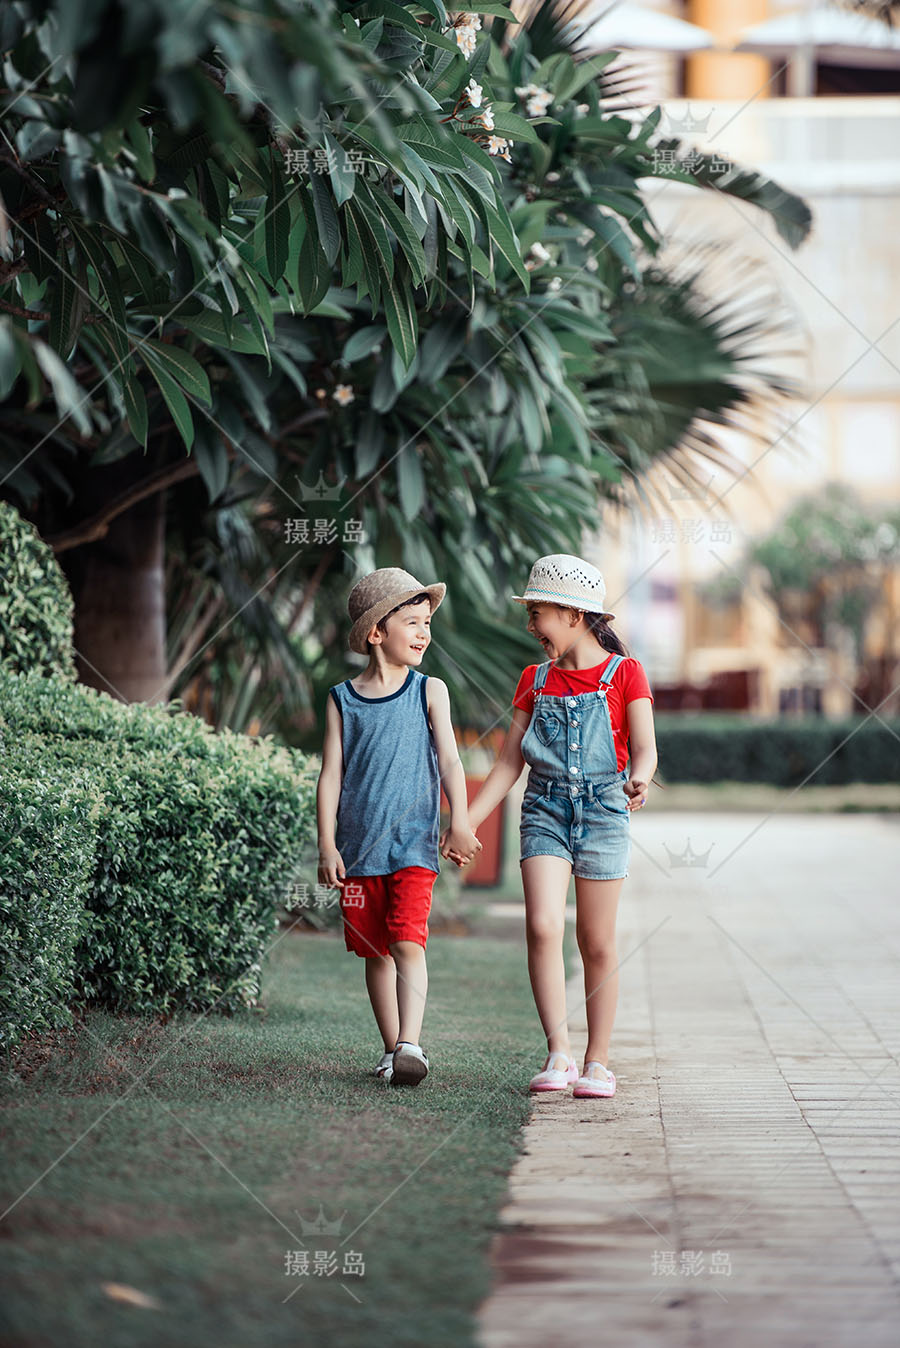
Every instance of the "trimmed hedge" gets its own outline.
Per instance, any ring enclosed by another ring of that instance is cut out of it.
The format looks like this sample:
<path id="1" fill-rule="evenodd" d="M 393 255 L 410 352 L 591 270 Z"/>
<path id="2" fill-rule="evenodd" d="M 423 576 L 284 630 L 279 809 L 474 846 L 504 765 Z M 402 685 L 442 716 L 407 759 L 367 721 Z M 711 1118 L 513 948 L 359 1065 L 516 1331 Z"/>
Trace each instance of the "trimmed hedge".
<path id="1" fill-rule="evenodd" d="M 73 681 L 76 675 L 73 653 L 74 604 L 66 579 L 52 551 L 41 539 L 34 525 L 22 518 L 11 504 L 0 500 L 0 664 L 19 673 L 37 669 Z"/>
<path id="2" fill-rule="evenodd" d="M 760 782 L 792 788 L 808 779 L 809 785 L 829 785 L 856 782 L 900 782 L 900 721 L 895 719 L 883 724 L 873 717 L 862 723 L 863 718 L 837 721 L 819 719 L 760 721 L 705 712 L 697 715 L 660 714 L 655 721 L 660 776 L 664 781 L 703 783 L 734 781 Z"/>
<path id="3" fill-rule="evenodd" d="M 21 1028 L 32 1022 L 35 1006 L 70 985 L 77 1001 L 98 1001 L 115 1010 L 166 1013 L 176 1008 L 233 1010 L 258 1001 L 262 956 L 277 929 L 279 909 L 289 880 L 315 836 L 315 769 L 300 752 L 227 731 L 215 732 L 193 715 L 144 704 L 122 704 L 103 692 L 36 673 L 19 675 L 0 669 L 0 799 L 6 808 L 5 830 L 15 828 L 45 783 L 46 803 L 32 817 L 31 833 L 14 859 L 8 902 L 16 912 L 16 930 L 28 928 L 35 913 L 36 880 L 28 866 L 35 849 L 54 850 L 61 866 L 71 866 L 70 907 L 77 893 L 86 913 L 75 934 L 71 968 L 66 969 L 62 942 L 51 972 L 30 961 L 30 991 L 21 990 L 13 1007 Z M 63 780 L 74 784 L 58 828 L 69 818 L 73 831 L 57 840 L 48 823 Z M 86 880 L 80 881 L 82 855 L 90 856 Z"/>
<path id="4" fill-rule="evenodd" d="M 0 854 L 3 858 L 3 874 L 0 883 L 0 1044 L 10 1046 L 25 1035 L 73 1023 L 69 1004 L 75 996 L 75 949 L 89 922 L 86 907 L 95 860 L 100 797 L 87 770 L 58 772 L 42 758 L 20 752 L 20 746 L 4 744 L 4 756 L 0 774 Z"/>

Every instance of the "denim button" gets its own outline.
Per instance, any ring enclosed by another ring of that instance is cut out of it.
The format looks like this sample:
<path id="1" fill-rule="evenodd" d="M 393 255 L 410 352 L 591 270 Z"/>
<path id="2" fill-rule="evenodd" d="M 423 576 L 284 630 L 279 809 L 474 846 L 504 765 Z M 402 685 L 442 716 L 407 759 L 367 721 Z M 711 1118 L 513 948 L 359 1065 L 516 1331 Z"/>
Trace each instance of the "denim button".
<path id="1" fill-rule="evenodd" d="M 578 772 L 578 768 L 574 766 L 569 768 L 570 774 L 577 774 Z"/>
<path id="2" fill-rule="evenodd" d="M 579 749 L 579 745 L 577 743 L 574 743 L 570 744 L 570 749 L 574 751 L 576 751 Z"/>
<path id="3" fill-rule="evenodd" d="M 574 707 L 577 705 L 575 699 L 571 697 L 567 699 L 567 705 L 570 707 Z"/>

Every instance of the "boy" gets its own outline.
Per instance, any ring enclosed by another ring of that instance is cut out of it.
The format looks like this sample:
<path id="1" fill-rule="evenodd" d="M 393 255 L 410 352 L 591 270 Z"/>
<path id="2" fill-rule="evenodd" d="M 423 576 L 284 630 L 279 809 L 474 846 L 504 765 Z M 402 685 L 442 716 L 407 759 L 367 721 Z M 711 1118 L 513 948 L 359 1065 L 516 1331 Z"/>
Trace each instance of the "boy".
<path id="1" fill-rule="evenodd" d="M 346 947 L 366 960 L 366 987 L 385 1048 L 374 1075 L 395 1085 L 417 1085 L 428 1072 L 428 1060 L 419 1043 L 427 989 L 425 950 L 433 885 L 439 871 L 438 840 L 441 781 L 451 808 L 450 832 L 457 864 L 466 864 L 482 847 L 468 825 L 465 778 L 452 729 L 448 689 L 444 681 L 417 672 L 430 639 L 431 615 L 447 592 L 443 582 L 425 586 L 401 568 L 381 568 L 358 582 L 349 595 L 350 648 L 370 658 L 365 671 L 330 688 L 317 804 L 320 883 L 340 887 Z"/>

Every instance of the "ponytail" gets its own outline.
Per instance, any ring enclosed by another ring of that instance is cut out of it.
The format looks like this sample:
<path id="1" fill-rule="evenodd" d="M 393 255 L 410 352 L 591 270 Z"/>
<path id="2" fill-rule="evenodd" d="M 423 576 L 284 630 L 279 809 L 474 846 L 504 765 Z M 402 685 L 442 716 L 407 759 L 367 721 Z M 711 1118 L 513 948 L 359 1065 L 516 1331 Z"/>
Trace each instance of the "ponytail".
<path id="1" fill-rule="evenodd" d="M 630 654 L 621 640 L 611 627 L 608 621 L 603 620 L 600 614 L 590 612 L 582 610 L 575 610 L 583 612 L 588 626 L 602 646 L 606 649 L 630 658 Z"/>

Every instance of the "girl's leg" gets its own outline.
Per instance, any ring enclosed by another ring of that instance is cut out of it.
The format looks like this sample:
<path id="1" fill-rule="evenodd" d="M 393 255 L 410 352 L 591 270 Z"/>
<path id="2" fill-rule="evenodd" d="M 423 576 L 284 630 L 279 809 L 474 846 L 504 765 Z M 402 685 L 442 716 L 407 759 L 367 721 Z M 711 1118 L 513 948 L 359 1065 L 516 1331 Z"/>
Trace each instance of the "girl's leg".
<path id="1" fill-rule="evenodd" d="M 592 880 L 576 877 L 576 934 L 584 968 L 585 992 L 588 1038 L 585 1061 L 599 1061 L 606 1067 L 618 996 L 618 975 L 615 931 L 617 908 L 624 878 L 609 880 Z"/>
<path id="2" fill-rule="evenodd" d="M 529 976 L 538 1013 L 547 1038 L 548 1051 L 570 1055 L 566 1002 L 563 945 L 566 900 L 572 869 L 570 862 L 558 856 L 542 855 L 528 858 L 521 862 L 526 914 L 526 931 Z"/>
<path id="3" fill-rule="evenodd" d="M 379 1030 L 382 1035 L 386 1053 L 393 1051 L 399 1035 L 399 1024 L 397 978 L 397 970 L 394 960 L 390 955 L 366 957 L 366 984 L 368 993 Z"/>
<path id="4" fill-rule="evenodd" d="M 396 965 L 396 1002 L 399 1014 L 398 1032 L 393 1044 L 389 1046 L 392 1050 L 398 1040 L 419 1044 L 427 993 L 427 972 L 425 948 L 416 942 L 409 940 L 400 940 L 390 945 L 391 954 Z"/>

